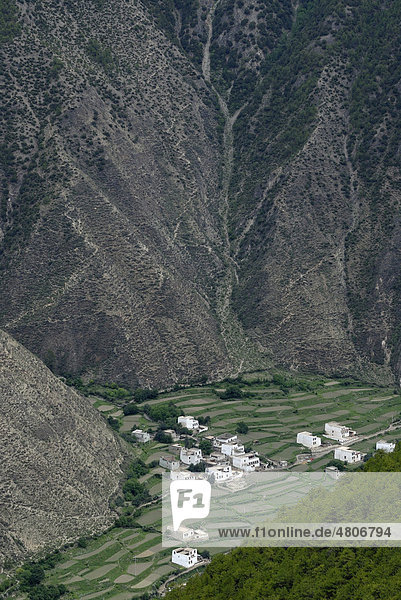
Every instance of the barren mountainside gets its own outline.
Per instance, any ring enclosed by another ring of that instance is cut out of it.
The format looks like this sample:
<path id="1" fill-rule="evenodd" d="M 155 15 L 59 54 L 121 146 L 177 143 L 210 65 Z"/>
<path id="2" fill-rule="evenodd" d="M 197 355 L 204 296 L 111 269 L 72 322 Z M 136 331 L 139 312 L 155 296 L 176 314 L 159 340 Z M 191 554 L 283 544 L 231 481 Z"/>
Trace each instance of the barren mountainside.
<path id="1" fill-rule="evenodd" d="M 79 396 L 60 381 L 36 358 L 8 335 L 0 331 L 0 564 L 0 568 L 6 558 L 18 560 L 33 553 L 58 547 L 83 535 L 101 531 L 113 522 L 113 515 L 108 503 L 117 492 L 123 476 L 122 468 L 126 455 L 118 439 L 87 399 Z"/>
<path id="2" fill-rule="evenodd" d="M 2 111 L 0 246 L 0 325 L 45 361 L 56 373 L 88 375 L 97 379 L 158 386 L 205 376 L 215 378 L 273 364 L 333 374 L 350 374 L 385 383 L 400 378 L 400 144 L 400 1 L 286 0 L 159 0 L 25 1 L 1 0 L 0 36 Z"/>

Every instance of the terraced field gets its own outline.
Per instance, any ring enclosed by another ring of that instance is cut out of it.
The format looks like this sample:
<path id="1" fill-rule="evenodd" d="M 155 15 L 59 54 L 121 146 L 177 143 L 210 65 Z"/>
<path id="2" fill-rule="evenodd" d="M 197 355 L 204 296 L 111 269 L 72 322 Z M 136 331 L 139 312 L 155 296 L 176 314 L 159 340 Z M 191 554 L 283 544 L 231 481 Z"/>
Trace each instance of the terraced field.
<path id="1" fill-rule="evenodd" d="M 65 560 L 52 571 L 49 578 L 49 582 L 65 583 L 75 594 L 77 598 L 88 600 L 95 598 L 131 599 L 136 589 L 147 589 L 164 574 L 172 572 L 176 569 L 170 562 L 171 551 L 161 549 L 161 535 L 156 532 L 146 532 L 140 529 L 125 529 L 116 528 L 96 540 L 92 540 L 85 549 L 79 548 L 74 548 L 65 552 Z M 151 520 L 154 527 L 159 528 L 161 524 L 161 512 L 153 510 L 148 513 L 144 511 L 142 520 Z M 146 519 L 147 515 L 151 515 L 150 519 Z"/>
<path id="2" fill-rule="evenodd" d="M 289 390 L 288 394 L 268 383 L 253 383 L 242 388 L 250 396 L 231 401 L 222 401 L 209 386 L 188 388 L 161 395 L 147 404 L 153 405 L 173 401 L 186 415 L 211 416 L 210 434 L 215 435 L 226 431 L 234 432 L 238 421 L 245 421 L 249 427 L 248 434 L 240 436 L 246 445 L 258 451 L 262 456 L 292 461 L 303 451 L 296 443 L 296 432 L 306 429 L 321 435 L 326 420 L 336 420 L 355 429 L 359 433 L 370 437 L 357 443 L 355 448 L 364 452 L 373 450 L 376 440 L 382 438 L 393 440 L 401 436 L 401 429 L 385 435 L 380 433 L 401 415 L 401 398 L 393 389 L 379 388 L 313 378 L 309 378 L 319 386 L 312 391 Z M 76 597 L 85 600 L 97 599 L 129 600 L 159 588 L 160 579 L 183 570 L 170 562 L 171 550 L 161 548 L 161 510 L 158 504 L 143 508 L 136 520 L 138 526 L 131 528 L 115 528 L 94 540 L 89 540 L 87 547 L 67 549 L 61 563 L 49 573 L 49 583 L 66 583 Z M 122 417 L 121 407 L 102 400 L 94 400 L 94 404 L 106 417 L 111 415 L 120 421 L 120 432 L 127 432 L 136 427 L 157 429 L 157 425 L 141 414 Z M 134 446 L 134 452 L 148 465 L 167 451 L 168 446 L 153 442 Z M 161 494 L 161 482 L 155 475 L 162 471 L 157 467 L 139 479 L 145 483 L 153 496 Z M 334 455 L 330 453 L 309 463 L 299 464 L 296 470 L 321 470 Z"/>
<path id="3" fill-rule="evenodd" d="M 210 415 L 212 422 L 208 433 L 215 435 L 225 431 L 234 432 L 238 421 L 245 421 L 249 427 L 248 434 L 240 436 L 246 446 L 250 446 L 264 456 L 276 459 L 292 461 L 302 449 L 296 442 L 296 433 L 306 429 L 321 436 L 326 421 L 336 420 L 355 429 L 362 434 L 370 434 L 381 431 L 401 415 L 401 397 L 391 389 L 376 388 L 363 385 L 347 386 L 340 382 L 321 380 L 322 386 L 313 392 L 295 392 L 284 395 L 279 389 L 265 384 L 256 384 L 243 389 L 249 392 L 251 397 L 235 401 L 223 401 L 217 397 L 207 388 L 193 388 L 174 393 L 174 403 L 182 408 L 185 413 L 196 417 Z M 378 437 L 359 442 L 355 447 L 365 452 L 374 448 L 376 439 L 382 438 L 393 439 L 393 435 L 383 435 L 378 433 Z M 318 465 L 310 465 L 311 468 L 321 467 L 333 457 L 331 453 Z M 172 395 L 166 395 L 152 402 L 170 399 Z"/>

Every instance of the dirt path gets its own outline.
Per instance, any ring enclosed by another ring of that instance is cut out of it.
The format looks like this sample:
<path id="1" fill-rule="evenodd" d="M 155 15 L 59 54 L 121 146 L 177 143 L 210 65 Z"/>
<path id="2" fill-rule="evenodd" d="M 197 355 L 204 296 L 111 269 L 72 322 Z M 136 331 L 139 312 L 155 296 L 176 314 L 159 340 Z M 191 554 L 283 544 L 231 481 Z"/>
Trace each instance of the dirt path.
<path id="1" fill-rule="evenodd" d="M 204 559 L 199 562 L 191 567 L 183 571 L 178 574 L 170 576 L 159 588 L 158 590 L 158 594 L 159 596 L 163 596 L 165 595 L 168 584 L 185 574 L 190 572 L 200 567 L 201 566 L 205 566 L 210 563 L 210 559 Z"/>

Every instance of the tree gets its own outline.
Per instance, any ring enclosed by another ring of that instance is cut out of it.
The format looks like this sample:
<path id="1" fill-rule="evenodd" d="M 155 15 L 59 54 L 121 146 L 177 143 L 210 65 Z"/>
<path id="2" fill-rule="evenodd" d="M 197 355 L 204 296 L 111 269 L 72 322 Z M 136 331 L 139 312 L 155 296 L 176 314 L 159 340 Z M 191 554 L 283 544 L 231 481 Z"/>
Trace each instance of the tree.
<path id="1" fill-rule="evenodd" d="M 150 500 L 151 498 L 149 492 L 145 486 L 145 485 L 140 483 L 136 478 L 131 478 L 126 481 L 123 487 L 124 496 L 126 501 L 132 502 L 133 506 L 138 506 Z"/>
<path id="2" fill-rule="evenodd" d="M 193 464 L 190 465 L 188 469 L 189 471 L 194 472 L 204 472 L 206 468 L 206 464 L 204 461 L 200 461 L 199 463 L 195 465 Z"/>
<path id="3" fill-rule="evenodd" d="M 183 435 L 191 435 L 192 431 L 185 427 L 184 427 L 180 424 L 176 424 L 178 425 L 174 427 L 174 429 L 178 434 Z"/>
<path id="4" fill-rule="evenodd" d="M 163 444 L 168 444 L 173 442 L 173 440 L 171 434 L 167 433 L 161 429 L 159 429 L 156 433 L 154 439 L 156 441 Z"/>
<path id="5" fill-rule="evenodd" d="M 138 414 L 139 412 L 139 410 L 135 403 L 129 403 L 123 407 L 123 412 L 125 416 L 129 415 Z"/>
<path id="6" fill-rule="evenodd" d="M 133 462 L 132 462 L 128 470 L 127 475 L 128 478 L 135 477 L 140 477 L 148 473 L 150 469 L 148 465 L 146 465 L 144 461 L 141 459 L 137 459 Z"/>
<path id="7" fill-rule="evenodd" d="M 177 422 L 177 418 L 182 414 L 182 410 L 176 406 L 171 401 L 153 406 L 146 404 L 144 407 L 144 411 L 146 415 L 148 415 L 151 420 L 157 422 L 167 428 L 172 428 L 176 426 Z"/>
<path id="8" fill-rule="evenodd" d="M 20 576 L 21 588 L 23 591 L 27 591 L 28 589 L 41 583 L 45 577 L 45 573 L 44 569 L 41 565 L 37 564 L 28 564 L 23 570 Z"/>
<path id="9" fill-rule="evenodd" d="M 245 422 L 241 421 L 242 422 L 238 422 L 236 428 L 236 432 L 240 434 L 247 434 L 249 430 L 249 428 L 247 424 Z"/>
<path id="10" fill-rule="evenodd" d="M 213 446 L 210 440 L 202 439 L 199 443 L 199 447 L 202 451 L 202 454 L 205 455 L 210 455 L 213 449 Z"/>
<path id="11" fill-rule="evenodd" d="M 107 419 L 108 423 L 112 429 L 118 431 L 120 427 L 120 423 L 118 419 L 116 419 L 111 416 L 110 415 Z"/>
<path id="12" fill-rule="evenodd" d="M 157 398 L 159 392 L 155 389 L 145 389 L 139 388 L 134 391 L 134 398 L 135 402 L 140 403 L 141 403 L 149 399 L 153 399 Z"/>
<path id="13" fill-rule="evenodd" d="M 225 390 L 225 391 L 217 393 L 220 398 L 224 400 L 229 400 L 233 399 L 242 398 L 243 397 L 243 393 L 239 385 L 231 384 L 229 384 Z"/>

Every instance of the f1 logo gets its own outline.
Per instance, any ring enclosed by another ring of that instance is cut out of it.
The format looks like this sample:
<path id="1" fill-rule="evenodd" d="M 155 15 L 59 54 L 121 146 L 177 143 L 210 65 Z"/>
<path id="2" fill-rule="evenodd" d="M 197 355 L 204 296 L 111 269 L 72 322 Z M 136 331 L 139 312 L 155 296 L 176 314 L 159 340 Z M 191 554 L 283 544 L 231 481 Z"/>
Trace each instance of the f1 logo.
<path id="1" fill-rule="evenodd" d="M 210 510 L 211 486 L 207 480 L 191 480 L 190 482 L 183 480 L 176 480 L 170 483 L 170 494 L 173 522 L 173 527 L 174 531 L 178 530 L 182 522 L 187 519 L 202 519 L 208 516 Z"/>

